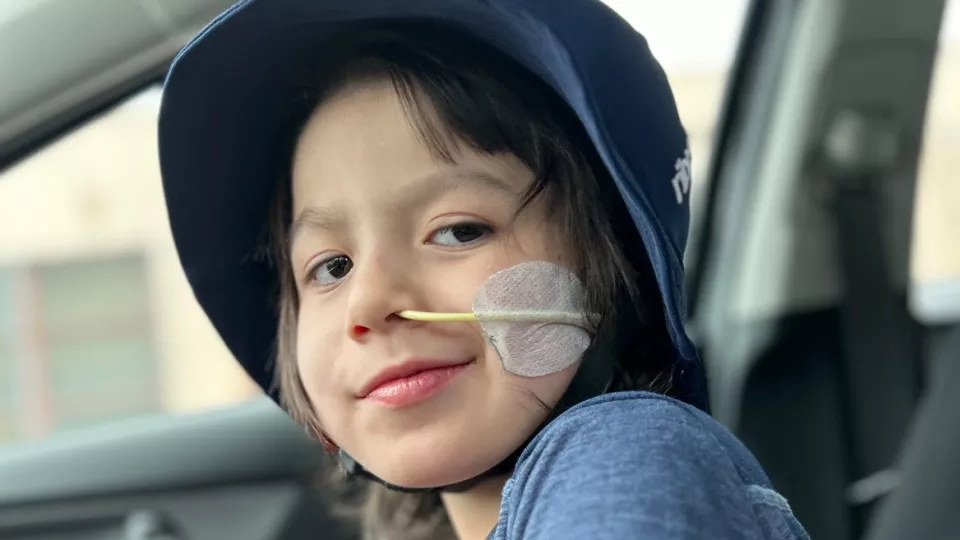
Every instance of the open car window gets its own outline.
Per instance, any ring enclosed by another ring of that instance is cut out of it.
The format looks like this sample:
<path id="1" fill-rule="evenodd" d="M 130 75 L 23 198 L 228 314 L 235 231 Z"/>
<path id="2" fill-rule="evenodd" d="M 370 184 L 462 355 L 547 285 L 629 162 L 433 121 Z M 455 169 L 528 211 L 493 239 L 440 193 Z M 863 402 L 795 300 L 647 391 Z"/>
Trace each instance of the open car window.
<path id="1" fill-rule="evenodd" d="M 53 433 L 158 412 L 190 412 L 245 401 L 258 393 L 233 360 L 194 300 L 180 268 L 165 216 L 155 138 L 160 88 L 152 86 L 4 171 L 0 177 L 0 384 L 0 442 L 41 438 Z"/>

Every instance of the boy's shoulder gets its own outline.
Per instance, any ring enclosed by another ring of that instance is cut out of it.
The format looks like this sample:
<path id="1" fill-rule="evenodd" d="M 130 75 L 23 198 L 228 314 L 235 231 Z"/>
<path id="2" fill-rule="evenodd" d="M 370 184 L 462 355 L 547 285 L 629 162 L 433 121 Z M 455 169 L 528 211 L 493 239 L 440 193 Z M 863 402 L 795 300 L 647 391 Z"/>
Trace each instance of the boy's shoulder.
<path id="1" fill-rule="evenodd" d="M 598 396 L 564 412 L 544 428 L 526 448 L 504 490 L 501 518 L 492 538 L 526 538 L 643 537 L 661 539 L 704 538 L 807 539 L 806 533 L 794 517 L 785 499 L 773 490 L 765 473 L 750 452 L 720 423 L 696 408 L 666 396 L 644 392 L 624 392 Z"/>
<path id="2" fill-rule="evenodd" d="M 743 485 L 770 486 L 769 479 L 750 451 L 726 428 L 706 413 L 688 404 L 664 395 L 649 392 L 632 391 L 607 394 L 590 399 L 564 412 L 545 427 L 531 443 L 521 459 L 521 463 L 530 458 L 543 458 L 545 454 L 570 450 L 586 452 L 600 460 L 609 455 L 624 456 L 642 456 L 646 462 L 683 459 L 701 462 L 723 462 L 722 470 L 730 471 L 736 477 L 725 480 L 738 481 Z"/>

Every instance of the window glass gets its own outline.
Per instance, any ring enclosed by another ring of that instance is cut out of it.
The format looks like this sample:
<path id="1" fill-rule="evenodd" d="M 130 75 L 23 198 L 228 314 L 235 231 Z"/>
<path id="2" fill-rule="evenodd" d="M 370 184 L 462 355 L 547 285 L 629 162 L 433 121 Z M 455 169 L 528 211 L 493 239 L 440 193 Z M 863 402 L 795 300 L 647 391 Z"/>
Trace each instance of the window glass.
<path id="1" fill-rule="evenodd" d="M 948 0 L 946 7 L 929 99 L 917 187 L 914 228 L 912 271 L 913 284 L 911 298 L 914 311 L 919 318 L 931 323 L 960 322 L 960 176 L 960 103 L 960 0 Z"/>
<path id="2" fill-rule="evenodd" d="M 81 261 L 41 267 L 33 273 L 33 285 L 39 298 L 35 324 L 40 330 L 38 347 L 43 353 L 37 360 L 46 363 L 46 381 L 49 394 L 50 420 L 55 428 L 83 426 L 105 420 L 159 410 L 160 404 L 157 352 L 153 340 L 149 302 L 143 264 L 139 256 L 125 256 L 92 261 Z"/>
<path id="3" fill-rule="evenodd" d="M 18 362 L 16 340 L 18 332 L 16 314 L 13 304 L 14 298 L 14 288 L 13 277 L 11 272 L 0 269 L 0 443 L 7 440 L 18 438 L 20 434 L 20 428 L 16 411 L 18 400 L 19 389 L 16 383 Z"/>
<path id="4" fill-rule="evenodd" d="M 197 304 L 180 269 L 165 214 L 156 147 L 156 129 L 160 88 L 150 88 L 36 153 L 0 174 L 0 441 L 34 439 L 58 432 L 149 414 L 191 412 L 233 404 L 258 395 L 258 391 L 234 361 Z"/>

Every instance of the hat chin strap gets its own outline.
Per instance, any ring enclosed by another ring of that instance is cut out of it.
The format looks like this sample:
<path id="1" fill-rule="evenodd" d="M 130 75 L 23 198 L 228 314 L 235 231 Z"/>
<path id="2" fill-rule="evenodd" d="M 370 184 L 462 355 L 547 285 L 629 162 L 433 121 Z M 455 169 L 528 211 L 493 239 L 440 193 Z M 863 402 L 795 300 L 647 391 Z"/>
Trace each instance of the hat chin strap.
<path id="1" fill-rule="evenodd" d="M 557 404 L 537 430 L 509 456 L 490 469 L 474 477 L 457 483 L 439 487 L 419 488 L 408 488 L 387 482 L 367 470 L 341 448 L 338 452 L 340 464 L 348 474 L 374 481 L 394 491 L 409 493 L 455 493 L 467 491 L 487 479 L 511 474 L 519 458 L 527 446 L 540 431 L 551 421 L 568 409 L 584 401 L 608 392 L 613 381 L 614 369 L 614 359 L 619 356 L 612 339 L 603 339 L 604 344 L 589 348 L 584 354 L 583 360 L 569 386 Z"/>

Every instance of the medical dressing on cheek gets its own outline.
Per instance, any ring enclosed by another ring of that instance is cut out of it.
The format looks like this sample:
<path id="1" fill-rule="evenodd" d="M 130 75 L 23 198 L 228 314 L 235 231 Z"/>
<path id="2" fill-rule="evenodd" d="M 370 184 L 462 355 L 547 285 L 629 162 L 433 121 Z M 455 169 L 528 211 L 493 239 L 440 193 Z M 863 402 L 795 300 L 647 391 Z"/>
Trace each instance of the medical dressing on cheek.
<path id="1" fill-rule="evenodd" d="M 435 313 L 411 311 L 403 311 L 398 314 L 408 319 L 437 322 L 453 322 L 478 321 L 486 337 L 497 352 L 506 371 L 523 377 L 539 377 L 559 372 L 573 365 L 587 349 L 591 341 L 593 324 L 585 312 L 585 291 L 582 283 L 573 272 L 553 263 L 541 261 L 518 264 L 495 273 L 478 290 L 473 303 L 473 313 Z"/>

